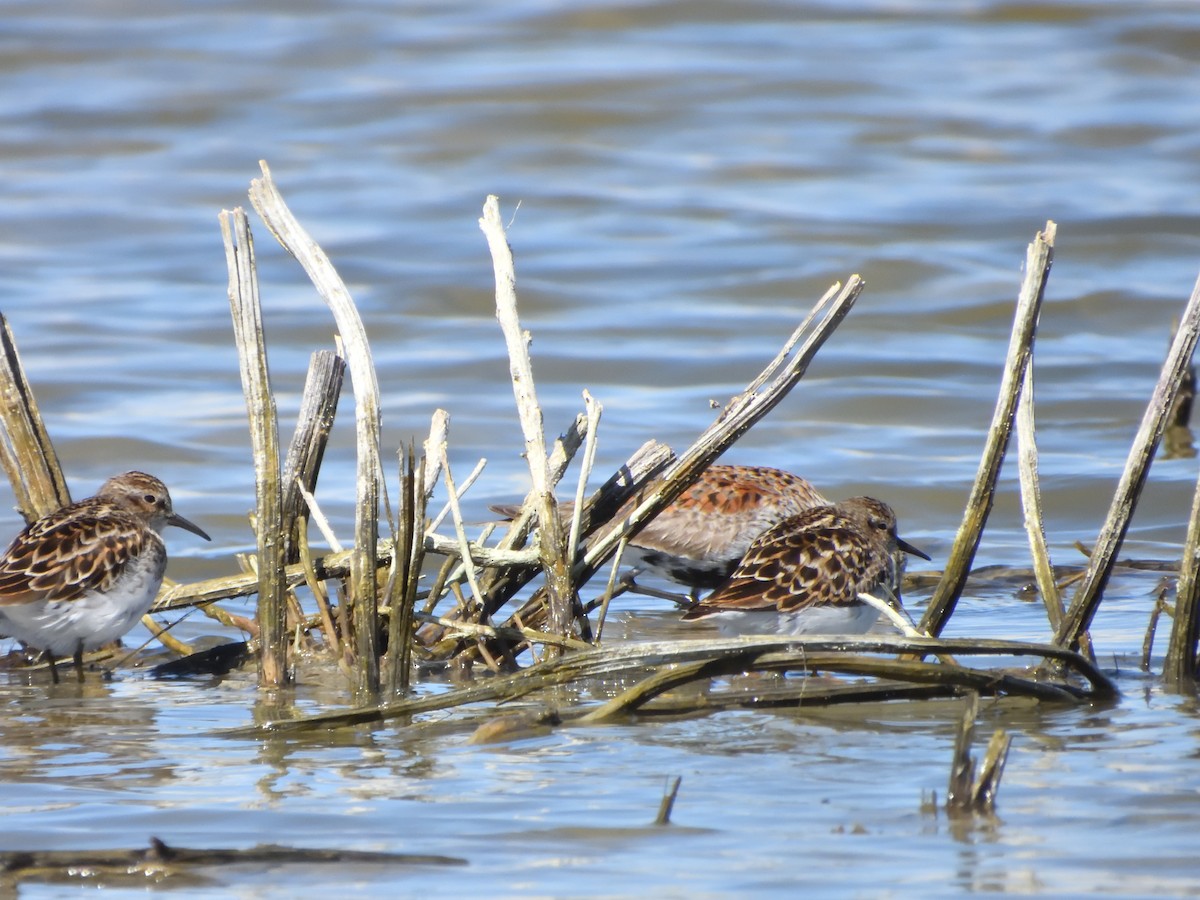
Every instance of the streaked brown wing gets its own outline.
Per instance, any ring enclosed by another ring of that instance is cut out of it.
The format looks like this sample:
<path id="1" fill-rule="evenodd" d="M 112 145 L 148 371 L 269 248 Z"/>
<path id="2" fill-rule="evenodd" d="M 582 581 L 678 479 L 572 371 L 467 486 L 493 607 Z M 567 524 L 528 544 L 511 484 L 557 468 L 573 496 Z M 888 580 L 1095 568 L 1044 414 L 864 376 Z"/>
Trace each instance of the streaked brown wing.
<path id="1" fill-rule="evenodd" d="M 754 543 L 728 581 L 685 615 L 684 619 L 696 619 L 725 610 L 795 612 L 817 604 L 845 605 L 855 602 L 859 593 L 872 590 L 888 575 L 889 558 L 878 550 L 851 520 L 829 507 L 820 507 L 786 519 L 762 535 Z"/>
<path id="2" fill-rule="evenodd" d="M 38 520 L 18 536 L 0 560 L 0 606 L 23 604 L 39 600 L 73 600 L 92 590 L 104 590 L 122 573 L 128 561 L 142 551 L 146 533 L 125 515 L 113 515 L 111 507 L 103 518 L 81 503 Z"/>

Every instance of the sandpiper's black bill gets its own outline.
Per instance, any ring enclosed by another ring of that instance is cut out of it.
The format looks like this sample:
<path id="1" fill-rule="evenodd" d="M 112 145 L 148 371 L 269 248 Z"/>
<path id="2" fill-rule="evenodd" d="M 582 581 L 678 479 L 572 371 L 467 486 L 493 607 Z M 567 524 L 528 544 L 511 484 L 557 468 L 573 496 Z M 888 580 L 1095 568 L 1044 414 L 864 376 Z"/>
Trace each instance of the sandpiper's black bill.
<path id="1" fill-rule="evenodd" d="M 198 526 L 182 516 L 172 513 L 167 519 L 167 524 L 177 526 L 189 531 L 199 536 L 208 541 L 211 541 L 211 537 L 202 529 Z"/>
<path id="2" fill-rule="evenodd" d="M 900 538 L 897 538 L 897 547 L 905 553 L 919 557 L 927 561 L 931 561 L 931 557 L 924 552 Z"/>

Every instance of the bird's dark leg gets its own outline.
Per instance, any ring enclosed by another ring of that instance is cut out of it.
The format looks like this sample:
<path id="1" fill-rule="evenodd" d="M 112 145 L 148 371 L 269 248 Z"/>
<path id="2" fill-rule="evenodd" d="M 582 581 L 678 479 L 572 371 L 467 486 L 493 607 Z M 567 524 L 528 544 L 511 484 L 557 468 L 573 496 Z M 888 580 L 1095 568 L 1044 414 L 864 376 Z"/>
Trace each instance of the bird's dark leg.
<path id="1" fill-rule="evenodd" d="M 77 678 L 80 683 L 83 683 L 85 679 L 83 660 L 83 643 L 80 641 L 73 656 L 74 666 L 77 674 Z"/>
<path id="2" fill-rule="evenodd" d="M 42 655 L 43 659 L 47 662 L 53 683 L 57 685 L 60 681 L 53 654 L 49 650 L 45 650 Z"/>

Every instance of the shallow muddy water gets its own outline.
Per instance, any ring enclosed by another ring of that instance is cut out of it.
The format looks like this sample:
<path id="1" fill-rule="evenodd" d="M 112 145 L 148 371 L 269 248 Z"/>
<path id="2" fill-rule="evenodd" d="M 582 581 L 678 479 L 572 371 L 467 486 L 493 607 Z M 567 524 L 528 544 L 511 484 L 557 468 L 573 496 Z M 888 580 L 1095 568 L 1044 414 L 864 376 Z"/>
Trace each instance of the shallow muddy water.
<path id="1" fill-rule="evenodd" d="M 212 545 L 170 533 L 171 577 L 185 581 L 227 574 L 252 543 L 253 477 L 216 213 L 239 204 L 265 158 L 289 204 L 345 277 L 366 322 L 384 398 L 385 454 L 425 432 L 435 407 L 451 411 L 451 461 L 461 477 L 483 456 L 488 470 L 464 500 L 474 521 L 528 486 L 503 345 L 494 317 L 491 262 L 476 222 L 486 194 L 501 195 L 548 430 L 557 433 L 577 413 L 585 387 L 606 406 L 596 472 L 608 472 L 651 436 L 682 449 L 762 366 L 829 283 L 859 272 L 867 289 L 797 389 L 725 457 L 800 471 L 832 497 L 871 492 L 897 508 L 903 534 L 942 564 L 961 515 L 991 413 L 1026 245 L 1048 218 L 1060 232 L 1036 349 L 1042 484 L 1055 562 L 1077 564 L 1073 542 L 1094 540 L 1177 318 L 1200 269 L 1200 130 L 1195 113 L 1200 14 L 1191 2 L 808 2 L 213 3 L 175 7 L 107 0 L 98 4 L 4 3 L 0 302 L 77 497 L 124 468 L 147 468 L 170 484 L 179 511 L 214 535 Z M 301 739 L 229 740 L 216 732 L 292 711 L 314 711 L 348 702 L 337 680 L 312 676 L 281 697 L 260 695 L 248 677 L 158 683 L 131 669 L 111 683 L 49 685 L 15 676 L 0 684 L 1 850 L 144 847 L 151 834 L 180 847 L 247 847 L 262 843 L 459 856 L 466 866 L 229 867 L 160 886 L 184 896 L 272 896 L 329 886 L 343 895 L 625 896 L 1074 894 L 1189 895 L 1200 881 L 1193 831 L 1200 809 L 1196 698 L 1170 695 L 1137 664 L 1160 573 L 1121 569 L 1093 629 L 1101 662 L 1123 689 L 1119 704 L 1100 709 L 985 703 L 979 739 L 1000 724 L 1015 735 L 995 820 L 962 824 L 922 810 L 922 794 L 945 791 L 958 704 L 882 704 L 868 709 L 725 713 L 671 722 L 557 730 L 481 748 L 446 715 Z M 281 429 L 289 434 L 310 352 L 332 344 L 333 321 L 303 275 L 252 216 Z M 1157 460 L 1123 555 L 1177 559 L 1197 475 L 1195 458 Z M 1011 579 L 977 578 L 946 633 L 1037 640 L 1049 636 L 1044 614 Z M 323 469 L 319 498 L 344 541 L 350 539 L 353 467 L 349 400 Z M 1011 463 L 976 566 L 1025 567 L 1028 559 Z M 686 633 L 659 600 L 620 598 L 610 640 Z M 671 827 L 651 826 L 667 778 L 683 777 Z M 196 615 L 177 627 L 186 640 L 237 636 Z M 75 893 L 70 883 L 23 885 L 22 898 Z"/>

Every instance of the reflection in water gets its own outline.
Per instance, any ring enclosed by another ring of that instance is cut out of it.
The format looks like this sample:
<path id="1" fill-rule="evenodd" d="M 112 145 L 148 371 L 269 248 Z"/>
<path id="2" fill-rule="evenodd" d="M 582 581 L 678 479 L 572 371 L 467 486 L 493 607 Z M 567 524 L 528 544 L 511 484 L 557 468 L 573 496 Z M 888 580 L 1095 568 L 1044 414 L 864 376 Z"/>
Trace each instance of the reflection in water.
<path id="1" fill-rule="evenodd" d="M 131 790 L 152 788 L 173 776 L 174 766 L 161 756 L 157 746 L 157 711 L 148 704 L 115 699 L 112 683 L 91 677 L 83 683 L 68 678 L 57 684 L 34 684 L 6 688 L 6 715 L 0 719 L 0 744 L 4 749 L 5 781 L 48 782 L 81 790 L 105 790 L 115 783 Z"/>

